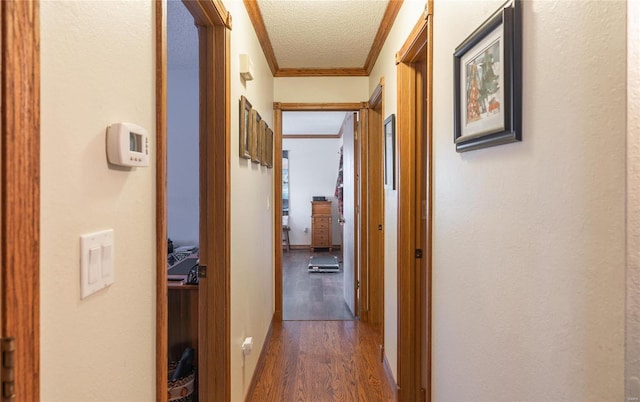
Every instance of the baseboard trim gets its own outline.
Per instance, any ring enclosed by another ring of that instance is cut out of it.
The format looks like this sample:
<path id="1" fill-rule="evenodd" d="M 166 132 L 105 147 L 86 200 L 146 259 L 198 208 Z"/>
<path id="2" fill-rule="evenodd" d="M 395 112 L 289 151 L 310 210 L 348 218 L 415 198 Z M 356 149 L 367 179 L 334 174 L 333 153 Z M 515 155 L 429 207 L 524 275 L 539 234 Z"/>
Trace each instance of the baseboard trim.
<path id="1" fill-rule="evenodd" d="M 310 249 L 310 245 L 290 245 L 290 249 L 295 250 L 299 250 Z M 333 245 L 332 248 L 334 250 L 339 250 L 341 249 L 341 245 Z"/>
<path id="2" fill-rule="evenodd" d="M 290 249 L 295 250 L 300 250 L 307 249 L 307 250 L 311 247 L 308 245 L 290 245 Z"/>
<path id="3" fill-rule="evenodd" d="M 267 347 L 272 337 L 274 321 L 276 321 L 276 313 L 274 313 L 267 333 L 263 344 L 259 358 L 252 376 L 250 385 L 245 396 L 245 402 L 248 396 L 252 396 L 254 394 L 258 379 L 257 374 L 263 369 L 264 363 L 266 359 L 266 355 Z"/>
<path id="4" fill-rule="evenodd" d="M 392 387 L 394 390 L 394 394 L 395 400 L 398 400 L 398 394 L 399 388 L 393 376 L 389 363 L 385 354 L 383 357 L 383 366 L 387 379 L 387 380 L 391 385 L 392 383 Z"/>

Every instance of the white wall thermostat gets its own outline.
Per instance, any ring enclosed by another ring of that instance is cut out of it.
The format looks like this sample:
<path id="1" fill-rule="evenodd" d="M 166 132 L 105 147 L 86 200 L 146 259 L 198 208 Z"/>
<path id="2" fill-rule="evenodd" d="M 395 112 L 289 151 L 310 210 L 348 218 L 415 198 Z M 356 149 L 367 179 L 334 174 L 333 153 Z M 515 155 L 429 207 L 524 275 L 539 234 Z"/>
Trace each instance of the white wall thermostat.
<path id="1" fill-rule="evenodd" d="M 148 166 L 149 162 L 149 138 L 147 130 L 137 125 L 130 123 L 123 122 L 111 124 L 108 128 L 106 141 L 108 161 L 113 164 L 133 167 Z"/>

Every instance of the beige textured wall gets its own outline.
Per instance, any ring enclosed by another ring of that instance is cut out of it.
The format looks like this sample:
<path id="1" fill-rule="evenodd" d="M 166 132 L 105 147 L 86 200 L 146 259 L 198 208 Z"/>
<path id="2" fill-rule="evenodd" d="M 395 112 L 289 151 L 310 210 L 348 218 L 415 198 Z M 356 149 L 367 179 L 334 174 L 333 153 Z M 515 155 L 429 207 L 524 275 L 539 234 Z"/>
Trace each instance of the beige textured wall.
<path id="1" fill-rule="evenodd" d="M 390 114 L 397 114 L 397 79 L 395 59 L 395 55 L 400 49 L 423 13 L 426 1 L 418 0 L 406 0 L 397 16 L 393 27 L 382 49 L 378 59 L 370 75 L 368 94 L 371 94 L 380 81 L 384 76 L 384 104 L 383 117 L 387 118 Z M 394 377 L 397 378 L 397 233 L 398 195 L 396 190 L 385 189 L 385 271 L 384 308 L 385 320 L 384 327 L 385 353 Z"/>
<path id="2" fill-rule="evenodd" d="M 628 10 L 627 23 L 628 34 L 627 41 L 627 136 L 627 279 L 626 340 L 626 401 L 640 401 L 640 1 L 629 1 L 627 6 Z"/>
<path id="3" fill-rule="evenodd" d="M 369 81 L 367 77 L 305 77 L 301 78 L 287 77 L 274 78 L 274 102 L 293 103 L 300 102 L 315 103 L 326 102 L 330 103 L 341 102 L 361 102 L 369 99 L 369 94 L 367 90 Z"/>
<path id="4" fill-rule="evenodd" d="M 625 222 L 625 1 L 523 1 L 523 142 L 460 154 L 455 152 L 453 141 L 452 90 L 453 86 L 452 53 L 457 45 L 503 2 L 499 1 L 436 1 L 434 28 L 434 132 L 433 383 L 433 400 L 623 401 L 624 354 Z"/>
<path id="5" fill-rule="evenodd" d="M 233 0 L 223 2 L 233 17 L 233 28 L 231 35 L 231 217 L 231 401 L 243 401 L 247 391 L 274 312 L 273 270 L 273 170 L 239 158 L 239 100 L 241 95 L 245 96 L 268 124 L 273 128 L 273 79 L 242 1 Z M 252 59 L 255 69 L 254 80 L 244 82 L 239 75 L 239 54 L 248 54 Z M 253 337 L 253 352 L 243 361 L 241 345 L 245 337 Z"/>
<path id="6" fill-rule="evenodd" d="M 155 165 L 153 154 L 149 167 L 120 170 L 108 168 L 105 151 L 105 131 L 108 124 L 121 121 L 135 122 L 149 130 L 151 149 L 155 149 L 155 107 L 154 14 L 152 1 L 42 1 L 41 6 L 41 202 L 41 401 L 149 401 L 155 399 Z M 107 228 L 115 230 L 115 284 L 80 301 L 79 235 Z"/>

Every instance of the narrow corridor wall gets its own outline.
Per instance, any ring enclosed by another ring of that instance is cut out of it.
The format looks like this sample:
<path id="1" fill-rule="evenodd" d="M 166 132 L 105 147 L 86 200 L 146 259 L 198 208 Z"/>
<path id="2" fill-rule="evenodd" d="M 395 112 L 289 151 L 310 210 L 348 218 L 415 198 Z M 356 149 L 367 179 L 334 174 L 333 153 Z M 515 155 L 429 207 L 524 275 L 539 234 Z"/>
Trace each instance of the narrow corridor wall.
<path id="1" fill-rule="evenodd" d="M 125 169 L 112 168 L 107 165 L 105 146 L 106 127 L 113 122 L 132 122 L 146 128 L 150 135 L 150 149 L 155 151 L 155 100 L 154 1 L 77 1 L 40 1 L 41 67 L 41 338 L 41 401 L 150 401 L 155 399 L 156 346 L 155 305 L 156 278 L 155 157 L 153 152 L 148 167 Z M 80 298 L 79 236 L 83 234 L 113 227 L 115 236 L 115 282 L 109 287 L 85 299 Z"/>
<path id="2" fill-rule="evenodd" d="M 398 298 L 397 285 L 397 241 L 398 191 L 391 189 L 385 189 L 385 212 L 384 231 L 385 241 L 384 262 L 385 266 L 384 281 L 384 340 L 385 354 L 394 377 L 397 380 L 397 358 L 398 325 L 397 302 Z M 384 79 L 383 119 L 397 112 L 397 80 L 395 56 L 407 39 L 411 31 L 418 22 L 422 18 L 426 2 L 422 0 L 406 0 L 403 4 L 392 29 L 381 51 L 378 60 L 370 73 L 368 95 L 372 93 L 378 84 Z"/>
<path id="3" fill-rule="evenodd" d="M 274 259 L 273 226 L 273 170 L 239 157 L 239 100 L 243 94 L 269 125 L 273 128 L 273 78 L 242 1 L 236 0 L 225 0 L 224 5 L 233 17 L 233 28 L 230 32 L 231 133 L 231 344 L 231 401 L 243 401 L 247 392 L 274 313 L 274 298 L 273 263 Z M 239 74 L 239 54 L 248 54 L 254 63 L 254 81 L 244 81 Z M 245 337 L 253 337 L 253 353 L 243 358 L 241 346 Z"/>
<path id="4" fill-rule="evenodd" d="M 453 49 L 501 5 L 502 1 L 434 1 L 434 219 L 433 234 L 433 400 L 542 400 L 623 401 L 624 352 L 625 228 L 625 1 L 523 1 L 523 142 L 460 154 L 456 153 L 453 141 Z"/>

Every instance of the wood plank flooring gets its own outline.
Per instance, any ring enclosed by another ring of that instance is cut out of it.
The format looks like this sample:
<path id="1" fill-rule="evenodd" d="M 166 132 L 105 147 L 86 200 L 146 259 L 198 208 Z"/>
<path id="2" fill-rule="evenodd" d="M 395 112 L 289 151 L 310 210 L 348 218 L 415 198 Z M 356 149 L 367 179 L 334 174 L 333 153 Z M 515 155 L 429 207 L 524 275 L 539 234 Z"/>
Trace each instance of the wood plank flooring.
<path id="1" fill-rule="evenodd" d="M 284 402 L 302 401 L 306 402 L 355 401 L 369 402 L 388 401 L 396 401 L 395 388 L 388 380 L 379 357 L 379 329 L 357 321 L 284 321 L 273 323 L 273 332 L 270 341 L 266 346 L 265 358 L 256 370 L 257 382 L 252 394 L 247 396 L 246 401 L 257 402 Z"/>
<path id="2" fill-rule="evenodd" d="M 353 320 L 354 316 L 344 301 L 343 284 L 344 273 L 340 264 L 340 272 L 308 272 L 309 257 L 313 254 L 308 250 L 293 250 L 283 253 L 283 320 Z M 328 252 L 314 252 L 314 256 L 329 255 L 340 256 L 340 251 Z"/>

